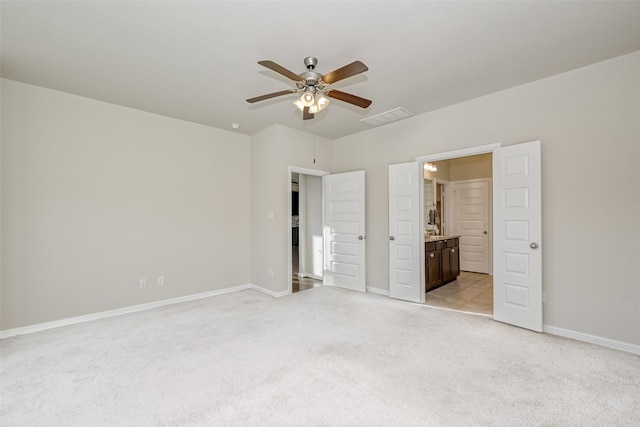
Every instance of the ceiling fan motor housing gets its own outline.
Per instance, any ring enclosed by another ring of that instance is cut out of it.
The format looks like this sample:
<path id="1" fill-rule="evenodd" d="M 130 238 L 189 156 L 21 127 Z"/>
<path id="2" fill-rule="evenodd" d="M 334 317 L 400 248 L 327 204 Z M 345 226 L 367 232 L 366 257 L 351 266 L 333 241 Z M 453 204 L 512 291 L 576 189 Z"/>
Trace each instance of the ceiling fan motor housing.
<path id="1" fill-rule="evenodd" d="M 299 74 L 301 78 L 307 85 L 312 86 L 316 86 L 323 76 L 320 74 L 316 72 L 310 71 Z"/>
<path id="2" fill-rule="evenodd" d="M 305 65 L 309 71 L 304 72 L 299 75 L 305 83 L 307 87 L 311 88 L 315 88 L 321 80 L 323 76 L 322 74 L 313 71 L 318 61 L 316 57 L 307 57 L 303 60 Z"/>

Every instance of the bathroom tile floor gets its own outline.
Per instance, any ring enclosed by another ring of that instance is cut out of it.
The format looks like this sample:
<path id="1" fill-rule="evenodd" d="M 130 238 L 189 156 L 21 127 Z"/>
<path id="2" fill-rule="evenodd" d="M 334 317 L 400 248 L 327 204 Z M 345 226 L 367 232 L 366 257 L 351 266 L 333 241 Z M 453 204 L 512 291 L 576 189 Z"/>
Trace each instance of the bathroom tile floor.
<path id="1" fill-rule="evenodd" d="M 493 277 L 486 274 L 467 272 L 462 271 L 456 280 L 441 287 L 427 293 L 426 296 L 425 304 L 431 306 L 481 314 L 486 315 L 493 315 Z"/>

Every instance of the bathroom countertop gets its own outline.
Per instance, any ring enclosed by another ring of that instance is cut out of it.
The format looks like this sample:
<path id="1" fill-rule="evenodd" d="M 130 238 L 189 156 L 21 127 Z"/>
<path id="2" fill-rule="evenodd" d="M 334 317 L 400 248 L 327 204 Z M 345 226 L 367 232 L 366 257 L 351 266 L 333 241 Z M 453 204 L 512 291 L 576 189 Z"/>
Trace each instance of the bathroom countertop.
<path id="1" fill-rule="evenodd" d="M 461 236 L 459 235 L 439 235 L 435 236 L 425 236 L 424 239 L 425 242 L 429 242 L 446 240 L 454 238 L 458 238 Z"/>

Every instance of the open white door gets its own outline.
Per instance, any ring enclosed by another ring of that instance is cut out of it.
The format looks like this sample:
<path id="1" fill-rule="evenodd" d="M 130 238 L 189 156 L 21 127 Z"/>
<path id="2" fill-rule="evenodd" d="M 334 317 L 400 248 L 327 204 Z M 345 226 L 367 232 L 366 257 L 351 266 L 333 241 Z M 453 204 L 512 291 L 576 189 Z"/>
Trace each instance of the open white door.
<path id="1" fill-rule="evenodd" d="M 491 230 L 489 226 L 490 180 L 486 179 L 453 183 L 454 199 L 454 234 L 460 235 L 460 270 L 486 274 L 490 274 L 490 239 L 489 235 Z"/>
<path id="2" fill-rule="evenodd" d="M 541 187 L 540 140 L 495 149 L 493 153 L 494 241 L 494 319 L 503 322 L 540 332 L 542 331 L 542 283 L 541 222 Z"/>
<path id="3" fill-rule="evenodd" d="M 424 302 L 424 290 L 421 280 L 421 259 L 420 244 L 424 242 L 420 232 L 420 176 L 417 162 L 389 165 L 389 297 L 416 302 Z"/>
<path id="4" fill-rule="evenodd" d="M 366 291 L 365 271 L 365 176 L 364 170 L 352 172 L 323 176 L 324 205 L 325 203 L 324 227 L 325 257 L 324 266 L 324 284 L 360 291 Z"/>

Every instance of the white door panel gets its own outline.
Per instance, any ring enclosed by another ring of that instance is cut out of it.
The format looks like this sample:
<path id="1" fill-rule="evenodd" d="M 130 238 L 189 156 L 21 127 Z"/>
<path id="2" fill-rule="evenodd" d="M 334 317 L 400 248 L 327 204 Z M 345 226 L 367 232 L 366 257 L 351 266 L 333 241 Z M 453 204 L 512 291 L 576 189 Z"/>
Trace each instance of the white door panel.
<path id="1" fill-rule="evenodd" d="M 490 246 L 489 209 L 490 205 L 489 180 L 480 180 L 473 182 L 462 182 L 454 183 L 454 212 L 455 234 L 460 235 L 460 270 L 488 274 L 490 270 Z"/>
<path id="2" fill-rule="evenodd" d="M 365 185 L 364 170 L 324 176 L 323 181 L 325 212 L 324 238 L 325 248 L 324 284 L 360 291 L 366 291 L 365 272 L 365 201 L 364 197 Z"/>
<path id="3" fill-rule="evenodd" d="M 417 162 L 407 163 L 389 166 L 389 295 L 394 298 L 417 302 L 424 302 L 424 291 L 421 280 L 421 259 L 420 244 L 424 242 L 420 228 L 420 176 Z"/>
<path id="4" fill-rule="evenodd" d="M 542 304 L 541 189 L 540 141 L 526 143 L 500 148 L 493 151 L 494 211 L 494 319 L 500 321 L 540 332 L 542 328 Z"/>

